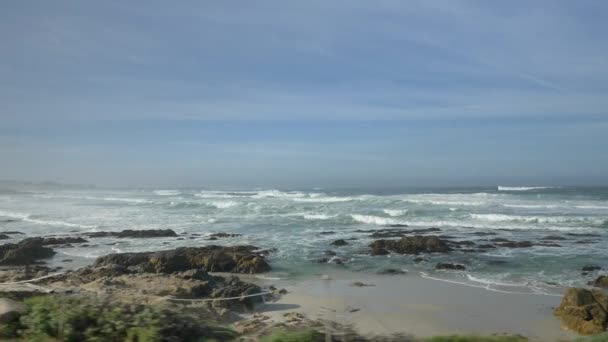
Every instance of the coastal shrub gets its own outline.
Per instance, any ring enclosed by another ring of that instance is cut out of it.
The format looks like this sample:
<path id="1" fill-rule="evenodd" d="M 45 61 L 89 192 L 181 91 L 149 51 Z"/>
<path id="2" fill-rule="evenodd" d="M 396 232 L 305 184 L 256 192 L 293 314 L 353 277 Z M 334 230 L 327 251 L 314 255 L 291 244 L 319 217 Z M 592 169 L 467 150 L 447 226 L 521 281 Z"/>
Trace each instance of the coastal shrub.
<path id="1" fill-rule="evenodd" d="M 528 341 L 526 338 L 518 336 L 441 336 L 437 337 L 434 337 L 424 340 L 424 342 L 521 342 Z"/>
<path id="2" fill-rule="evenodd" d="M 590 337 L 581 338 L 576 340 L 575 342 L 608 342 L 608 331 L 607 333 L 601 334 L 596 336 Z"/>
<path id="3" fill-rule="evenodd" d="M 274 332 L 270 335 L 262 339 L 261 338 L 261 342 L 325 342 L 325 335 L 313 329 L 309 329 L 305 330 L 279 330 Z"/>
<path id="4" fill-rule="evenodd" d="M 229 329 L 208 325 L 204 322 L 200 322 L 193 317 L 153 306 L 130 305 L 113 302 L 76 297 L 47 296 L 27 299 L 28 312 L 20 318 L 22 327 L 18 336 L 28 341 L 42 341 L 57 340 L 69 342 L 82 341 L 100 342 L 105 341 L 150 342 L 169 340 L 189 341 L 196 342 L 208 340 L 227 341 L 236 338 L 237 334 Z"/>

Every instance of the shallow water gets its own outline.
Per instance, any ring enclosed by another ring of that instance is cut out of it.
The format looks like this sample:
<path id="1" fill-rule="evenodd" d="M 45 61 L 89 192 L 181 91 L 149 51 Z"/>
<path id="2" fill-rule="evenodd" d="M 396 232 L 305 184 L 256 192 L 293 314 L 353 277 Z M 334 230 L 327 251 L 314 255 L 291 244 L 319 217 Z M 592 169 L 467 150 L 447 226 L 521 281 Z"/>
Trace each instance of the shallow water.
<path id="1" fill-rule="evenodd" d="M 597 274 L 581 275 L 581 266 L 588 265 L 608 266 L 608 188 L 558 188 L 494 187 L 490 188 L 337 190 L 321 189 L 291 191 L 266 189 L 224 191 L 196 189 L 66 190 L 0 191 L 0 231 L 17 230 L 32 236 L 132 229 L 173 229 L 184 238 L 128 239 L 92 238 L 88 247 L 59 248 L 56 260 L 74 258 L 77 266 L 91 261 L 98 256 L 116 252 L 157 250 L 182 246 L 251 244 L 264 248 L 277 248 L 271 259 L 274 271 L 267 277 L 294 278 L 329 272 L 337 267 L 344 267 L 352 271 L 373 272 L 389 267 L 424 273 L 428 277 L 452 280 L 495 289 L 506 287 L 542 293 L 558 293 L 563 286 L 582 285 Z M 557 235 L 567 240 L 553 241 L 562 247 L 537 246 L 530 248 L 497 248 L 484 253 L 453 252 L 449 254 L 424 256 L 428 261 L 416 265 L 413 255 L 368 256 L 369 234 L 354 231 L 383 229 L 395 224 L 409 225 L 408 229 L 436 227 L 442 230 L 436 234 L 483 244 L 489 239 L 500 237 L 520 241 L 527 240 L 535 242 L 548 235 Z M 466 264 L 466 272 L 434 271 L 434 265 L 442 260 Z M 348 263 L 344 266 L 316 263 L 329 248 Z M 242 233 L 242 237 L 208 241 L 205 236 L 215 232 Z M 341 247 L 330 246 L 331 242 L 340 238 L 349 239 L 349 245 Z M 10 242 L 24 237 L 15 234 Z M 475 233 L 496 233 L 485 237 Z M 319 234 L 330 231 L 335 234 Z"/>

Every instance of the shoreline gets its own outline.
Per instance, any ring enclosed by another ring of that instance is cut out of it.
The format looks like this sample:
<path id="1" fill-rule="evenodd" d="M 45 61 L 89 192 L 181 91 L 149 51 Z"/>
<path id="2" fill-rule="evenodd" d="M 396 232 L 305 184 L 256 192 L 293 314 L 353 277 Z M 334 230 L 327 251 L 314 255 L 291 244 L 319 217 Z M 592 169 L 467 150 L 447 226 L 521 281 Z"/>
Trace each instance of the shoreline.
<path id="1" fill-rule="evenodd" d="M 553 315 L 553 309 L 560 304 L 560 297 L 551 295 L 499 292 L 463 284 L 426 278 L 416 274 L 396 275 L 376 275 L 337 270 L 330 277 L 302 280 L 265 280 L 255 276 L 241 275 L 241 279 L 259 284 L 274 286 L 287 289 L 289 293 L 277 301 L 262 305 L 255 310 L 281 322 L 282 315 L 288 312 L 300 313 L 312 319 L 323 319 L 354 327 L 362 335 L 387 335 L 399 333 L 422 337 L 463 334 L 484 335 L 522 335 L 533 341 L 547 341 L 572 340 L 579 335 L 561 329 L 559 319 Z M 373 286 L 353 286 L 354 281 Z"/>

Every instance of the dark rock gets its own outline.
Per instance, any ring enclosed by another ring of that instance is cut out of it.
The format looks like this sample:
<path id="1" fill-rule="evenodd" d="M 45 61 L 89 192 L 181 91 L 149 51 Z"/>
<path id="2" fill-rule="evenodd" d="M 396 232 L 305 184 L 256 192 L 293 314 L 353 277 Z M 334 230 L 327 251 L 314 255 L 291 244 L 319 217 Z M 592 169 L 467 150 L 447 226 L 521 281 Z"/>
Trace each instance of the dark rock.
<path id="1" fill-rule="evenodd" d="M 325 257 L 318 259 L 314 262 L 319 263 L 327 263 L 329 262 L 329 258 Z"/>
<path id="2" fill-rule="evenodd" d="M 4 232 L 0 232 L 0 233 L 10 235 L 25 235 L 25 233 L 18 231 L 2 231 Z"/>
<path id="3" fill-rule="evenodd" d="M 465 266 L 459 264 L 447 263 L 438 263 L 435 268 L 439 270 L 464 270 L 466 269 Z"/>
<path id="4" fill-rule="evenodd" d="M 336 252 L 329 250 L 325 251 L 324 250 L 324 254 L 330 256 L 335 256 L 336 254 Z"/>
<path id="5" fill-rule="evenodd" d="M 138 270 L 139 272 L 162 273 L 170 273 L 195 269 L 211 272 L 251 273 L 260 273 L 269 271 L 270 267 L 263 256 L 254 252 L 259 248 L 252 246 L 241 246 L 225 247 L 212 245 L 203 247 L 184 247 L 170 250 L 155 252 L 129 253 L 112 254 L 98 258 L 95 262 L 94 267 L 107 266 L 119 266 Z"/>
<path id="6" fill-rule="evenodd" d="M 590 244 L 595 243 L 595 241 L 589 240 L 580 240 L 573 242 L 576 244 Z"/>
<path id="7" fill-rule="evenodd" d="M 556 316 L 560 317 L 562 324 L 567 328 L 583 335 L 595 335 L 605 332 L 608 325 L 608 296 L 606 293 L 596 289 L 590 290 L 579 288 L 569 288 L 564 295 L 559 306 L 554 312 Z"/>
<path id="8" fill-rule="evenodd" d="M 603 276 L 600 276 L 593 281 L 589 282 L 588 285 L 601 288 L 608 289 L 608 276 L 601 275 Z"/>
<path id="9" fill-rule="evenodd" d="M 582 271 L 586 272 L 590 272 L 600 270 L 602 269 L 602 267 L 593 265 L 587 265 L 582 267 Z"/>
<path id="10" fill-rule="evenodd" d="M 484 245 L 479 245 L 478 248 L 487 249 L 493 249 L 497 247 L 491 244 L 482 244 Z"/>
<path id="11" fill-rule="evenodd" d="M 213 302 L 213 306 L 220 307 L 229 307 L 235 305 L 241 305 L 250 310 L 254 309 L 255 305 L 263 302 L 262 296 L 245 297 L 250 295 L 257 294 L 262 292 L 259 286 L 241 281 L 238 277 L 230 277 L 224 286 L 214 289 L 211 293 L 210 297 L 215 298 L 225 298 L 244 297 L 236 300 L 220 301 Z"/>
<path id="12" fill-rule="evenodd" d="M 210 234 L 208 240 L 216 240 L 219 238 L 224 238 L 239 237 L 243 235 L 241 234 L 237 234 L 225 233 L 222 232 L 218 233 Z"/>
<path id="13" fill-rule="evenodd" d="M 73 260 L 71 259 L 64 259 L 60 261 L 65 263 L 69 262 L 73 262 Z"/>
<path id="14" fill-rule="evenodd" d="M 514 248 L 528 248 L 533 246 L 533 244 L 529 241 L 511 241 L 507 242 L 500 243 L 497 245 L 501 247 Z"/>
<path id="15" fill-rule="evenodd" d="M 27 307 L 22 303 L 6 298 L 0 298 L 0 324 L 9 324 L 18 321 L 20 316 L 27 312 Z"/>
<path id="16" fill-rule="evenodd" d="M 401 227 L 408 227 L 408 225 L 402 224 L 392 224 L 388 226 L 391 227 L 396 227 L 394 228 Z"/>
<path id="17" fill-rule="evenodd" d="M 565 235 L 571 236 L 582 237 L 601 237 L 601 235 L 600 234 L 588 233 L 566 233 Z"/>
<path id="18" fill-rule="evenodd" d="M 105 237 L 128 238 L 145 238 L 168 237 L 177 237 L 178 235 L 173 230 L 169 229 L 151 229 L 149 230 L 125 230 L 118 232 L 96 232 L 86 233 L 83 235 L 93 238 Z"/>
<path id="19" fill-rule="evenodd" d="M 373 255 L 379 255 L 376 253 L 386 250 L 401 254 L 412 254 L 441 252 L 442 253 L 449 252 L 451 249 L 445 241 L 440 239 L 436 236 L 426 236 L 416 235 L 418 236 L 404 237 L 398 240 L 377 240 L 371 243 L 370 245 Z"/>
<path id="20" fill-rule="evenodd" d="M 384 229 L 373 232 L 370 236 L 370 237 L 375 238 L 387 238 L 402 237 L 410 232 L 402 229 Z"/>
<path id="21" fill-rule="evenodd" d="M 348 241 L 347 243 L 344 239 L 338 239 L 340 240 L 335 240 L 335 241 L 331 243 L 331 245 L 336 246 L 343 246 L 348 245 Z"/>
<path id="22" fill-rule="evenodd" d="M 421 257 L 417 257 L 413 260 L 415 263 L 426 262 L 427 260 Z"/>
<path id="23" fill-rule="evenodd" d="M 321 235 L 332 235 L 336 233 L 333 231 L 324 231 L 319 233 Z"/>
<path id="24" fill-rule="evenodd" d="M 400 269 L 388 268 L 389 269 L 385 269 L 378 272 L 378 274 L 385 275 L 399 275 L 406 274 L 406 272 Z"/>
<path id="25" fill-rule="evenodd" d="M 417 233 L 421 233 L 438 232 L 442 230 L 440 228 L 432 227 L 431 228 L 427 228 L 419 229 L 410 230 L 410 232 L 415 234 Z"/>
<path id="26" fill-rule="evenodd" d="M 44 246 L 43 244 L 44 238 L 30 238 L 21 241 L 15 244 L 5 244 L 0 246 L 0 265 L 26 265 L 34 263 L 40 259 L 48 258 L 54 255 L 55 253 L 52 249 Z"/>
<path id="27" fill-rule="evenodd" d="M 80 237 L 44 237 L 42 243 L 43 246 L 62 245 L 64 245 L 74 243 L 84 243 L 88 242 L 88 241 Z"/>
<path id="28" fill-rule="evenodd" d="M 368 284 L 361 282 L 354 282 L 349 286 L 356 287 L 371 287 L 376 286 L 373 284 Z"/>
<path id="29" fill-rule="evenodd" d="M 372 250 L 371 253 L 371 255 L 386 255 L 390 253 L 389 251 L 382 247 L 377 244 L 373 244 L 373 242 L 370 246 Z"/>
<path id="30" fill-rule="evenodd" d="M 510 242 L 512 241 L 504 238 L 494 238 L 489 241 L 496 242 Z"/>
<path id="31" fill-rule="evenodd" d="M 186 240 L 182 237 L 180 237 L 175 240 Z"/>
<path id="32" fill-rule="evenodd" d="M 9 235 L 3 234 L 0 233 L 0 240 L 10 239 L 11 237 Z"/>
<path id="33" fill-rule="evenodd" d="M 567 240 L 567 238 L 560 236 L 554 235 L 550 235 L 548 236 L 542 237 L 541 240 Z"/>
<path id="34" fill-rule="evenodd" d="M 556 243 L 549 242 L 545 242 L 543 243 L 539 243 L 535 244 L 538 246 L 551 247 L 562 247 L 562 246 Z"/>

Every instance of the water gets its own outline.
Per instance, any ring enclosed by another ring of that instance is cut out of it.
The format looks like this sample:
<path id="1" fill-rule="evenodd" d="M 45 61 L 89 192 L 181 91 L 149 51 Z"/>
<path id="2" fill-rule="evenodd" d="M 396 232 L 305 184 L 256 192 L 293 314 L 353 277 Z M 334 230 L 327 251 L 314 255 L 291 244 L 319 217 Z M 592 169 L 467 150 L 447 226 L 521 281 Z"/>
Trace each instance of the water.
<path id="1" fill-rule="evenodd" d="M 115 252 L 148 251 L 184 246 L 253 244 L 262 248 L 277 248 L 270 258 L 274 271 L 267 277 L 294 278 L 329 273 L 339 267 L 358 272 L 376 272 L 387 267 L 398 268 L 430 277 L 497 289 L 504 287 L 516 287 L 526 291 L 547 293 L 556 292 L 564 286 L 583 285 L 596 274 L 582 276 L 580 268 L 585 265 L 608 266 L 608 188 L 538 187 L 500 187 L 489 188 L 340 190 L 318 189 L 293 191 L 265 189 L 224 191 L 196 189 L 70 190 L 0 191 L 0 230 L 19 230 L 30 236 L 40 236 L 98 231 L 118 231 L 126 229 L 174 229 L 181 238 L 134 239 L 92 238 L 88 247 L 58 248 L 57 260 L 71 258 L 82 261 L 78 265 L 93 261 L 95 257 Z M 536 241 L 548 235 L 560 235 L 568 240 L 554 241 L 562 247 L 499 248 L 483 253 L 454 252 L 449 254 L 425 255 L 428 262 L 417 264 L 413 262 L 414 256 L 372 256 L 368 255 L 369 234 L 354 231 L 382 229 L 395 224 L 405 224 L 413 228 L 437 227 L 443 231 L 434 234 L 485 244 L 487 239 L 499 237 L 520 241 Z M 446 261 L 461 263 L 467 266 L 466 272 L 434 271 L 434 264 Z M 329 248 L 348 263 L 344 266 L 316 263 Z M 208 241 L 205 236 L 217 232 L 241 233 L 242 237 Z M 331 242 L 340 238 L 349 239 L 349 245 L 342 247 L 329 246 Z M 497 233 L 492 236 L 481 236 L 474 233 Z M 10 243 L 24 236 L 14 235 Z M 333 231 L 332 236 L 319 233 Z"/>

